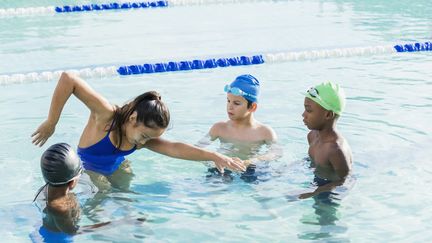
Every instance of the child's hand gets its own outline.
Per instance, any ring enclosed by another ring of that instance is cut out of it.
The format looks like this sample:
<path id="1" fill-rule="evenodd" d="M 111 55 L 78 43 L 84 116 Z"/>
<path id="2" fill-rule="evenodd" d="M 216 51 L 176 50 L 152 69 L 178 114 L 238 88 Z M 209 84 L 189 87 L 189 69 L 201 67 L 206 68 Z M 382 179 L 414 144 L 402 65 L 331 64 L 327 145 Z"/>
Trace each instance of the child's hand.
<path id="1" fill-rule="evenodd" d="M 306 199 L 311 197 L 315 195 L 314 194 L 313 192 L 309 192 L 307 193 L 303 193 L 298 196 L 299 199 Z"/>
<path id="2" fill-rule="evenodd" d="M 224 169 L 225 167 L 232 170 L 237 171 L 245 171 L 246 169 L 245 164 L 244 166 L 243 161 L 238 158 L 232 158 L 225 156 L 221 154 L 217 154 L 217 158 L 218 159 L 214 160 L 216 167 L 219 171 L 220 173 L 224 173 Z"/>
<path id="3" fill-rule="evenodd" d="M 35 145 L 40 147 L 44 145 L 44 144 L 53 133 L 54 133 L 55 129 L 55 124 L 52 123 L 47 120 L 43 122 L 31 136 L 33 138 L 32 143 Z"/>

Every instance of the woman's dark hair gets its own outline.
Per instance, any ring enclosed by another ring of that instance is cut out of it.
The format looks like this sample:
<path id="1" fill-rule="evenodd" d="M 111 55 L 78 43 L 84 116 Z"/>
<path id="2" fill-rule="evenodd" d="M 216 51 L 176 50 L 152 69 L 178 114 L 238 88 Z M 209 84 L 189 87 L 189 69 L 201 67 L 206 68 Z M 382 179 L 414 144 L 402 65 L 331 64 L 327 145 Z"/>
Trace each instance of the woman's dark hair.
<path id="1" fill-rule="evenodd" d="M 168 127 L 170 120 L 170 114 L 168 108 L 161 100 L 160 94 L 155 91 L 150 91 L 140 95 L 130 102 L 120 107 L 117 106 L 114 113 L 112 126 L 111 130 L 117 133 L 119 138 L 117 147 L 119 150 L 122 144 L 123 132 L 122 127 L 127 121 L 134 111 L 138 112 L 136 122 L 139 123 L 143 123 L 146 127 L 153 128 L 160 128 L 164 129 Z"/>

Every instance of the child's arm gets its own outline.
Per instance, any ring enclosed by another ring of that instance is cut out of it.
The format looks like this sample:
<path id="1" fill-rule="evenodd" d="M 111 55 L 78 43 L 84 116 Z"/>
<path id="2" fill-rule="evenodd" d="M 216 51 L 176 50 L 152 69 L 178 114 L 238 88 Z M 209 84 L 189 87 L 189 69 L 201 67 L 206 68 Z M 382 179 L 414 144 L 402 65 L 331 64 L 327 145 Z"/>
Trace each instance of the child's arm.
<path id="1" fill-rule="evenodd" d="M 104 227 L 105 228 L 112 228 L 116 227 L 120 225 L 131 224 L 140 225 L 146 222 L 146 218 L 142 217 L 140 218 L 134 218 L 132 219 L 126 218 L 114 221 L 110 221 L 98 223 L 91 225 L 80 226 L 76 234 L 80 234 L 92 232 L 96 229 Z"/>
<path id="2" fill-rule="evenodd" d="M 83 80 L 78 77 L 68 73 L 63 72 L 58 82 L 53 95 L 52 98 L 48 116 L 46 120 L 41 124 L 31 136 L 33 137 L 32 143 L 39 146 L 42 146 L 54 132 L 56 124 L 59 120 L 62 110 L 69 97 L 73 94 L 89 108 L 91 112 L 91 118 L 97 120 L 106 119 L 110 119 L 115 108 L 107 102 L 102 96 L 97 93 Z"/>
<path id="3" fill-rule="evenodd" d="M 332 151 L 329 155 L 329 160 L 336 173 L 340 179 L 340 181 L 342 185 L 349 174 L 349 173 L 351 169 L 350 164 L 346 155 L 339 146 L 336 149 Z"/>
<path id="4" fill-rule="evenodd" d="M 278 159 L 282 157 L 283 155 L 283 151 L 282 147 L 278 144 L 276 143 L 272 143 L 274 144 L 268 145 L 270 146 L 267 152 L 266 153 L 261 155 L 255 156 L 247 160 L 244 160 L 244 164 L 247 166 L 252 165 L 250 164 L 255 164 L 255 165 L 260 162 L 267 161 L 273 161 Z"/>
<path id="5" fill-rule="evenodd" d="M 346 156 L 340 148 L 337 148 L 330 152 L 329 159 L 330 162 L 334 169 L 336 173 L 340 179 L 327 184 L 316 188 L 314 192 L 301 194 L 298 198 L 303 199 L 317 195 L 320 193 L 330 191 L 339 186 L 343 185 L 350 172 L 350 168 L 347 157 Z"/>
<path id="6" fill-rule="evenodd" d="M 225 125 L 226 127 L 226 122 L 221 121 L 216 123 L 210 128 L 208 135 L 209 134 L 211 142 L 219 138 L 221 133 L 222 135 L 223 133 Z"/>
<path id="7" fill-rule="evenodd" d="M 188 144 L 176 142 L 172 142 L 160 138 L 152 139 L 143 146 L 153 151 L 172 157 L 180 159 L 199 161 L 214 161 L 216 166 L 221 173 L 223 173 L 225 167 L 234 170 L 239 170 L 244 171 L 245 167 L 240 159 L 233 159 L 216 152 L 211 152 Z"/>
<path id="8" fill-rule="evenodd" d="M 255 164 L 262 161 L 271 161 L 276 160 L 282 157 L 283 153 L 283 150 L 281 146 L 276 143 L 277 141 L 277 136 L 273 129 L 271 127 L 267 126 L 263 126 L 264 136 L 264 142 L 270 146 L 267 152 L 264 154 L 256 156 L 244 161 L 245 165 L 248 166 L 251 164 Z"/>
<path id="9" fill-rule="evenodd" d="M 206 136 L 199 140 L 196 146 L 202 148 L 206 147 L 212 143 L 210 142 L 212 142 L 218 138 L 219 138 L 219 130 L 222 128 L 220 128 L 223 123 L 224 122 L 218 122 L 211 127 L 208 134 Z"/>
<path id="10" fill-rule="evenodd" d="M 214 140 L 212 140 L 210 134 L 206 134 L 206 136 L 205 136 L 198 141 L 195 145 L 196 146 L 202 148 L 204 148 L 210 145 Z"/>

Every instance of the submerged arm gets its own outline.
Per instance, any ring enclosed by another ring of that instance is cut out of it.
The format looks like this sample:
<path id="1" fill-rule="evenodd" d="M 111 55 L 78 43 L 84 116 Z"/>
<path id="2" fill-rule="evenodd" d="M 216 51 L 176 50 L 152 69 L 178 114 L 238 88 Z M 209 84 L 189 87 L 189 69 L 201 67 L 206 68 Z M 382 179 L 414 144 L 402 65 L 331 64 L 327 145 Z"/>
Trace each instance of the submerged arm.
<path id="1" fill-rule="evenodd" d="M 213 140 L 210 134 L 207 134 L 207 135 L 200 139 L 195 145 L 196 146 L 200 148 L 204 148 L 210 145 L 214 140 L 214 138 Z"/>
<path id="2" fill-rule="evenodd" d="M 109 227 L 114 228 L 114 227 L 126 224 L 141 224 L 145 222 L 146 220 L 146 218 L 142 217 L 141 218 L 137 218 L 131 219 L 128 218 L 122 219 L 115 221 L 110 221 L 98 223 L 91 225 L 87 225 L 79 227 L 78 232 L 77 230 L 76 234 L 81 234 L 85 233 L 92 232 L 96 229 L 104 227 Z"/>
<path id="3" fill-rule="evenodd" d="M 277 143 L 273 143 L 268 146 L 270 146 L 267 152 L 261 155 L 255 156 L 249 159 L 244 161 L 245 165 L 248 166 L 252 164 L 256 164 L 260 162 L 271 161 L 277 160 L 283 156 L 283 151 L 282 147 L 278 144 Z"/>
<path id="4" fill-rule="evenodd" d="M 302 199 L 314 196 L 320 194 L 318 193 L 326 192 L 330 191 L 339 186 L 343 185 L 350 172 L 350 167 L 348 161 L 348 160 L 343 152 L 340 148 L 338 148 L 330 153 L 329 158 L 329 160 L 337 175 L 339 179 L 331 182 L 322 186 L 317 187 L 313 192 L 309 193 L 305 193 L 300 195 L 299 198 Z"/>
<path id="5" fill-rule="evenodd" d="M 208 134 L 199 140 L 197 144 L 196 145 L 197 147 L 204 148 L 208 146 L 215 140 L 218 138 L 219 138 L 219 130 L 221 129 L 220 127 L 222 126 L 223 122 L 218 122 L 211 127 L 208 133 Z"/>
<path id="6" fill-rule="evenodd" d="M 278 144 L 277 143 L 277 136 L 273 129 L 271 127 L 265 126 L 264 130 L 265 132 L 265 142 L 269 147 L 268 151 L 264 154 L 252 157 L 251 159 L 245 161 L 245 163 L 248 167 L 250 164 L 254 164 L 265 161 L 271 161 L 276 160 L 282 157 L 283 155 L 283 151 L 282 147 Z"/>

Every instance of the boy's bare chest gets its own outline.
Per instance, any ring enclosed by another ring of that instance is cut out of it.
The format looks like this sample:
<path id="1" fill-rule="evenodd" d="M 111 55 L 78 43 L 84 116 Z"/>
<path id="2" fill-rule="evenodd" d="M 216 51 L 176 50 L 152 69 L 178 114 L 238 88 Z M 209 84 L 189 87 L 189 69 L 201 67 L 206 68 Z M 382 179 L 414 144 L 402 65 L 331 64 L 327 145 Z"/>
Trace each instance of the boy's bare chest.
<path id="1" fill-rule="evenodd" d="M 311 143 L 309 147 L 308 153 L 315 165 L 322 167 L 331 167 L 331 165 L 329 161 L 329 154 L 328 150 L 325 145 L 325 144 L 320 143 L 319 141 L 314 141 L 316 142 Z"/>
<path id="2" fill-rule="evenodd" d="M 261 133 L 255 129 L 234 129 L 230 128 L 232 129 L 226 129 L 221 137 L 225 139 L 233 141 L 246 142 L 260 142 L 264 140 L 264 139 Z"/>

